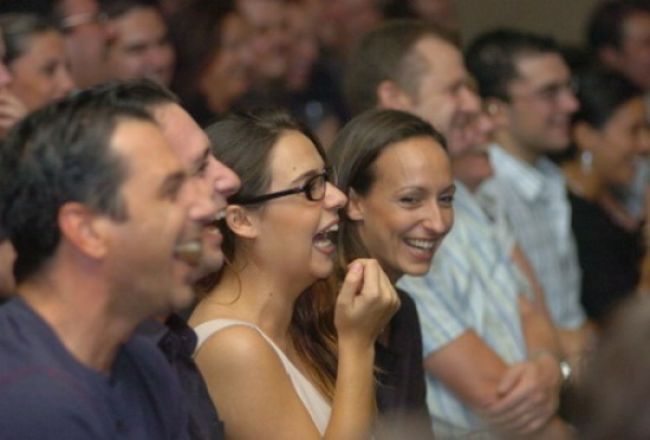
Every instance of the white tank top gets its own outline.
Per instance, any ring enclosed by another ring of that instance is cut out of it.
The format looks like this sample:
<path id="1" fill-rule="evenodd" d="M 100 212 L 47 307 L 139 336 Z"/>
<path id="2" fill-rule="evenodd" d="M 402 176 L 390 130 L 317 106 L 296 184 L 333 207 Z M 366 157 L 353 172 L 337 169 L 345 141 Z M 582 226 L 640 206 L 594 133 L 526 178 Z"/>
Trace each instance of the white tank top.
<path id="1" fill-rule="evenodd" d="M 274 350 L 283 364 L 284 368 L 292 383 L 297 394 L 310 415 L 320 434 L 323 435 L 329 422 L 331 411 L 331 407 L 312 383 L 302 374 L 282 351 L 260 328 L 253 324 L 245 321 L 228 319 L 216 319 L 202 323 L 193 329 L 198 338 L 195 354 L 206 340 L 219 331 L 229 327 L 238 325 L 253 328 L 267 341 Z"/>

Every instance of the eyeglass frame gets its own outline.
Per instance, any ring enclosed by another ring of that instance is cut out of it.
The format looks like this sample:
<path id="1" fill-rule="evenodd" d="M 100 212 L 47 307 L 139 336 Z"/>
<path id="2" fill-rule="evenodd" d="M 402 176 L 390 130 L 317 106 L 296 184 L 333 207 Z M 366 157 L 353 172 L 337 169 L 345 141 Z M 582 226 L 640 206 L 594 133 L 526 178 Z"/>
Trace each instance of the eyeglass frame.
<path id="1" fill-rule="evenodd" d="M 335 173 L 333 167 L 325 167 L 323 171 L 308 178 L 302 185 L 284 190 L 279 191 L 249 198 L 239 199 L 235 195 L 232 199 L 230 203 L 242 205 L 251 205 L 260 203 L 290 195 L 304 193 L 305 197 L 310 201 L 319 201 L 324 199 L 326 192 L 327 183 L 335 183 L 329 179 L 334 177 L 335 182 Z M 323 188 L 324 188 L 322 196 L 318 198 L 313 198 L 309 188 L 319 179 L 323 179 Z"/>

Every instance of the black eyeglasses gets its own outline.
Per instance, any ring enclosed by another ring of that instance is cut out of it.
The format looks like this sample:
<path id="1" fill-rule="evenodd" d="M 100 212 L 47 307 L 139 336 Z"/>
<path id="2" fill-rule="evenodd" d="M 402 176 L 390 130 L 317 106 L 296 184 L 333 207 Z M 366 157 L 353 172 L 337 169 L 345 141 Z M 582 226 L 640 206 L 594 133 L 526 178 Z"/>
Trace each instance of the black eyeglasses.
<path id="1" fill-rule="evenodd" d="M 328 167 L 322 172 L 311 177 L 302 185 L 292 188 L 272 193 L 249 198 L 239 198 L 236 196 L 232 198 L 231 202 L 235 204 L 246 205 L 261 203 L 273 199 L 295 194 L 304 193 L 306 198 L 311 201 L 320 201 L 325 197 L 327 182 L 331 182 L 334 175 L 332 168 Z"/>

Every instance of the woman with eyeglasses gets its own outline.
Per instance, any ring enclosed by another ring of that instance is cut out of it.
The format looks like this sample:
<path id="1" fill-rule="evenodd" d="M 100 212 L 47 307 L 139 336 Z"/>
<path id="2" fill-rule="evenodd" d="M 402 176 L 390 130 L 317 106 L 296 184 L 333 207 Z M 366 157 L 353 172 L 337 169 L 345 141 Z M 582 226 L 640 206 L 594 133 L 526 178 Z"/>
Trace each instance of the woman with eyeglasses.
<path id="1" fill-rule="evenodd" d="M 199 339 L 195 359 L 206 381 L 211 397 L 223 420 L 227 438 L 332 438 L 369 438 L 374 417 L 374 342 L 399 305 L 399 300 L 388 279 L 374 260 L 352 260 L 340 288 L 325 280 L 334 268 L 335 237 L 339 221 L 338 212 L 347 199 L 333 184 L 323 150 L 311 134 L 282 111 L 266 111 L 229 117 L 207 128 L 216 156 L 241 177 L 241 190 L 229 199 L 229 206 L 217 222 L 223 236 L 222 247 L 227 263 L 216 282 L 201 299 L 190 319 Z"/>
<path id="2" fill-rule="evenodd" d="M 335 141 L 329 153 L 338 176 L 337 186 L 348 198 L 339 227 L 339 267 L 344 268 L 357 258 L 375 258 L 394 285 L 404 275 L 422 276 L 429 270 L 434 254 L 453 224 L 453 199 L 455 190 L 450 163 L 443 138 L 431 125 L 411 114 L 393 110 L 371 110 L 356 117 L 346 125 Z M 433 438 L 432 427 L 426 404 L 426 389 L 423 362 L 421 330 L 414 302 L 405 291 L 398 291 L 402 306 L 389 323 L 380 337 L 377 346 L 377 364 L 378 378 L 377 403 L 380 414 L 377 437 L 381 439 Z"/>

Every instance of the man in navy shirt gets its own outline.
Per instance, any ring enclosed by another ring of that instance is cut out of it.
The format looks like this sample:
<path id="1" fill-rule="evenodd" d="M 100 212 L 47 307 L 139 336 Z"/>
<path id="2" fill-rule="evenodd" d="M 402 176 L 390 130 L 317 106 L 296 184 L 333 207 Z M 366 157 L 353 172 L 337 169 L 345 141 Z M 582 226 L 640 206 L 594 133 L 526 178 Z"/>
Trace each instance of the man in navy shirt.
<path id="1" fill-rule="evenodd" d="M 15 273 L 18 295 L 0 310 L 0 434 L 8 438 L 37 439 L 178 439 L 188 438 L 187 414 L 179 383 L 160 352 L 152 343 L 132 334 L 140 322 L 153 315 L 164 315 L 191 302 L 197 250 L 200 255 L 202 227 L 215 216 L 215 205 L 197 186 L 149 114 L 134 107 L 113 106 L 87 90 L 28 116 L 11 132 L 0 151 L 0 220 L 16 250 Z"/>

